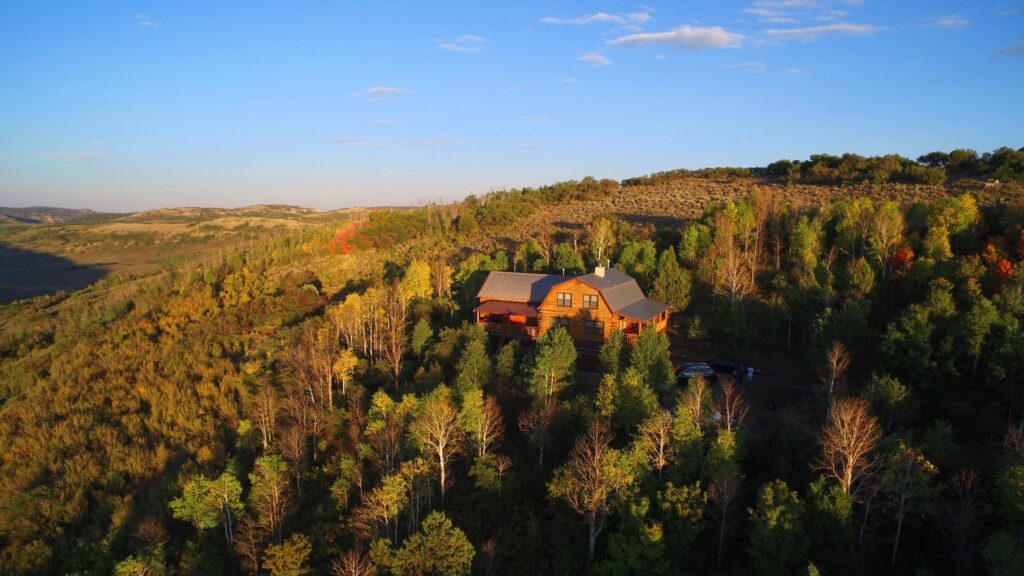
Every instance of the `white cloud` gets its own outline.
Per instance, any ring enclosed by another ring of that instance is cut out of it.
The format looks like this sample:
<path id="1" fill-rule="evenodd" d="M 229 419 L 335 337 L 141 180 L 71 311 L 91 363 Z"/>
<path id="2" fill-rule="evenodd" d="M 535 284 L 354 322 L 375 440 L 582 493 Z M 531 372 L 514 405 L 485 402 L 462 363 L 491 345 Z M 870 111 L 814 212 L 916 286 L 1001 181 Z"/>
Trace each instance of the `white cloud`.
<path id="1" fill-rule="evenodd" d="M 594 24 L 644 24 L 652 19 L 649 8 L 641 12 L 623 13 L 613 13 L 599 12 L 592 14 L 574 18 L 548 17 L 541 18 L 540 22 L 544 24 L 555 25 L 575 25 L 580 26 Z"/>
<path id="2" fill-rule="evenodd" d="M 768 69 L 768 65 L 766 63 L 758 62 L 741 62 L 743 63 L 729 64 L 722 64 L 721 68 L 740 70 L 748 71 L 758 73 L 763 73 Z"/>
<path id="3" fill-rule="evenodd" d="M 606 66 L 612 64 L 611 60 L 601 54 L 592 51 L 591 53 L 585 54 L 576 58 L 576 60 L 587 62 L 597 67 Z"/>
<path id="4" fill-rule="evenodd" d="M 696 27 L 688 25 L 684 25 L 668 32 L 646 33 L 633 34 L 607 41 L 606 44 L 612 46 L 643 46 L 663 44 L 672 45 L 690 51 L 695 51 L 707 48 L 727 48 L 740 46 L 744 38 L 741 34 L 728 31 L 719 26 L 709 27 Z"/>
<path id="5" fill-rule="evenodd" d="M 764 29 L 764 35 L 784 40 L 795 40 L 807 42 L 812 41 L 824 36 L 865 36 L 879 32 L 884 29 L 874 25 L 850 23 L 836 23 L 824 25 L 799 28 L 775 29 Z"/>
<path id="6" fill-rule="evenodd" d="M 778 24 L 788 24 L 795 23 L 797 20 L 783 12 L 768 8 L 760 7 L 752 7 L 743 10 L 742 12 L 756 17 L 759 22 Z"/>
<path id="7" fill-rule="evenodd" d="M 563 78 L 558 81 L 561 83 L 573 84 L 579 82 L 579 80 L 575 78 Z"/>
<path id="8" fill-rule="evenodd" d="M 32 152 L 32 155 L 43 158 L 75 162 L 90 161 L 111 156 L 109 152 L 93 150 L 85 151 L 52 151 Z"/>
<path id="9" fill-rule="evenodd" d="M 429 147 L 450 145 L 456 143 L 452 140 L 444 139 L 429 139 L 425 140 L 418 140 L 405 143 L 405 146 L 416 147 Z"/>
<path id="10" fill-rule="evenodd" d="M 352 147 L 378 148 L 389 147 L 394 147 L 395 145 L 382 140 L 373 138 L 351 137 L 341 137 L 335 139 L 335 142 L 344 146 Z"/>
<path id="11" fill-rule="evenodd" d="M 347 147 L 368 148 L 385 148 L 414 147 L 418 148 L 440 146 L 454 144 L 456 141 L 445 139 L 433 139 L 415 140 L 402 143 L 397 143 L 378 138 L 350 137 L 335 138 L 335 142 Z"/>
<path id="12" fill-rule="evenodd" d="M 350 93 L 352 96 L 362 98 L 368 101 L 375 102 L 381 102 L 390 100 L 393 96 L 401 94 L 415 92 L 411 88 L 383 86 L 374 86 L 362 91 L 354 91 Z"/>
<path id="13" fill-rule="evenodd" d="M 156 28 L 160 27 L 160 23 L 151 17 L 147 15 L 143 14 L 137 14 L 136 19 L 139 26 L 150 28 Z"/>
<path id="14" fill-rule="evenodd" d="M 408 93 L 413 91 L 412 89 L 406 88 L 382 86 L 375 86 L 366 90 L 365 93 L 370 94 L 389 94 Z"/>
<path id="15" fill-rule="evenodd" d="M 950 29 L 962 29 L 967 28 L 969 24 L 968 20 L 958 15 L 948 15 L 946 16 L 940 16 L 926 19 L 924 23 L 925 26 Z"/>
<path id="16" fill-rule="evenodd" d="M 1019 44 L 1014 45 L 998 50 L 994 54 L 998 56 L 1015 57 L 1024 57 L 1024 42 Z"/>
<path id="17" fill-rule="evenodd" d="M 862 0 L 759 0 L 753 4 L 756 6 L 771 8 L 794 9 L 820 8 L 831 4 L 843 4 L 857 6 L 863 4 Z"/>
<path id="18" fill-rule="evenodd" d="M 780 73 L 784 74 L 793 75 L 803 75 L 807 73 L 803 68 L 790 67 L 780 70 Z"/>
<path id="19" fill-rule="evenodd" d="M 433 40 L 436 44 L 436 48 L 440 50 L 456 52 L 477 52 L 485 49 L 486 38 L 475 35 L 464 35 L 453 39 L 441 39 Z"/>

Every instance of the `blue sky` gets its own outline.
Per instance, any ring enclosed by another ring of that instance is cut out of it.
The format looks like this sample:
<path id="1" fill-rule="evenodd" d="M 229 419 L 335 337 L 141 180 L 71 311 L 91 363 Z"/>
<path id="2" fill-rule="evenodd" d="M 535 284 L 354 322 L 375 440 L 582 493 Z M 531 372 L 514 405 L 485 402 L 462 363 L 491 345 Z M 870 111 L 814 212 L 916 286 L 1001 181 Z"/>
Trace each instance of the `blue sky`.
<path id="1" fill-rule="evenodd" d="M 740 2 L 333 2 L 53 2 L 18 0 L 0 3 L 0 205 L 52 205 L 122 211 L 181 205 L 230 206 L 275 202 L 326 208 L 423 202 L 586 176 L 623 178 L 662 170 L 720 165 L 762 165 L 778 158 L 802 159 L 815 152 L 900 153 L 913 157 L 935 149 L 1024 147 L 1024 3 L 963 0 L 910 1 L 748 0 Z"/>

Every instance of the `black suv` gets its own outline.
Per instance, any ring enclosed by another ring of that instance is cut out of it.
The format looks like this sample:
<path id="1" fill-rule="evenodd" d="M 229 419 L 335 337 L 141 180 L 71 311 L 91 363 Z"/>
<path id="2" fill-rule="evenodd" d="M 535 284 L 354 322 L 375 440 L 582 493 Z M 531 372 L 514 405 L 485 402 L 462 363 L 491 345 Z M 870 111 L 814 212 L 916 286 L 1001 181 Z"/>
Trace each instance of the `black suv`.
<path id="1" fill-rule="evenodd" d="M 707 362 L 707 363 L 716 373 L 727 374 L 734 378 L 738 378 L 742 376 L 744 372 L 744 366 L 739 361 L 732 359 L 717 359 Z"/>

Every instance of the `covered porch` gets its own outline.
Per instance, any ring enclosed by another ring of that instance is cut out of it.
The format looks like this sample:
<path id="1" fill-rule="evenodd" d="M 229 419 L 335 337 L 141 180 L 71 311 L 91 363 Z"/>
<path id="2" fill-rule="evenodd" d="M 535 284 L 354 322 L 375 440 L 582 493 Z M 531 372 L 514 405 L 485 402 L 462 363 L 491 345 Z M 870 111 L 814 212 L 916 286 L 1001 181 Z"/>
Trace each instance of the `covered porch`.
<path id="1" fill-rule="evenodd" d="M 487 333 L 494 336 L 535 339 L 540 335 L 539 322 L 539 312 L 537 308 L 527 303 L 496 301 L 488 301 L 483 303 L 474 310 L 477 324 L 482 325 Z"/>

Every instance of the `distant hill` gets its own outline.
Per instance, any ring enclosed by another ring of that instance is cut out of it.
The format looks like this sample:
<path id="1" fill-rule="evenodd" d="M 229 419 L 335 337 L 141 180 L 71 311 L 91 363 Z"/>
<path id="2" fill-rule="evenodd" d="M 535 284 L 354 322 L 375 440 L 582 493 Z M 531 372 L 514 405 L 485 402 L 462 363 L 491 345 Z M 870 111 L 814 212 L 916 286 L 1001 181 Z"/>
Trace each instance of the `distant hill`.
<path id="1" fill-rule="evenodd" d="M 89 219 L 113 217 L 119 216 L 119 214 L 103 213 L 88 209 L 72 209 L 52 207 L 30 207 L 24 208 L 0 207 L 0 215 L 5 216 L 0 222 L 12 221 L 35 224 L 42 223 L 61 223 Z"/>

